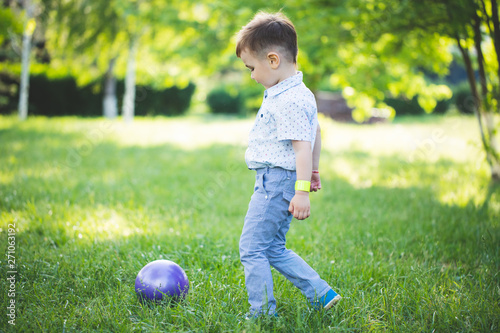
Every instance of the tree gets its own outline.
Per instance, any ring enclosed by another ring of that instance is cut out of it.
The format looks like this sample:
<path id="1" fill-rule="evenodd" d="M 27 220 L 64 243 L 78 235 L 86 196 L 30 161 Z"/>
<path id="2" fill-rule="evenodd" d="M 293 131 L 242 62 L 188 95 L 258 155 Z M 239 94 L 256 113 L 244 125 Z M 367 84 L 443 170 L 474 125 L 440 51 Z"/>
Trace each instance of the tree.
<path id="1" fill-rule="evenodd" d="M 22 120 L 26 119 L 28 114 L 28 106 L 29 84 L 30 63 L 31 45 L 32 36 L 36 26 L 36 22 L 33 17 L 34 13 L 34 5 L 31 0 L 24 0 L 23 3 L 26 13 L 25 23 L 23 35 L 22 50 L 22 63 L 19 99 L 19 118 Z"/>
<path id="2" fill-rule="evenodd" d="M 498 114 L 500 71 L 499 67 L 500 51 L 500 31 L 498 19 L 498 6 L 496 0 L 426 0 L 418 1 L 396 0 L 321 0 L 305 3 L 297 0 L 288 2 L 284 12 L 291 16 L 299 32 L 299 62 L 312 84 L 313 90 L 326 83 L 325 77 L 329 79 L 330 87 L 342 90 L 350 105 L 356 107 L 354 119 L 364 119 L 373 107 L 386 107 L 383 102 L 386 95 L 411 97 L 418 96 L 418 102 L 427 112 L 431 112 L 436 105 L 437 100 L 451 97 L 451 91 L 447 86 L 427 82 L 425 72 L 445 75 L 453 57 L 453 50 L 458 48 L 466 66 L 471 93 L 474 97 L 467 105 L 474 110 L 479 124 L 483 146 L 491 171 L 491 180 L 500 180 L 500 154 L 493 115 Z M 479 74 L 479 90 L 474 75 L 476 68 Z M 475 51 L 476 57 L 471 56 L 471 48 Z"/>
<path id="3" fill-rule="evenodd" d="M 454 41 L 463 59 L 466 69 L 470 89 L 473 99 L 467 101 L 465 106 L 473 110 L 477 119 L 484 151 L 490 168 L 492 181 L 500 181 L 500 149 L 497 139 L 494 115 L 499 113 L 500 91 L 499 87 L 500 77 L 500 27 L 498 15 L 498 5 L 496 0 L 443 0 L 435 1 L 427 0 L 416 2 L 399 0 L 394 2 L 392 9 L 397 9 L 398 19 L 391 18 L 381 30 L 397 32 L 399 39 L 405 38 L 403 34 L 419 34 L 426 39 L 433 36 Z M 476 80 L 475 70 L 477 69 L 479 79 L 479 90 Z M 472 47 L 476 55 L 474 59 L 471 55 Z"/>
<path id="4" fill-rule="evenodd" d="M 19 20 L 17 16 L 7 2 L 6 4 L 0 5 L 0 61 L 7 61 L 18 60 L 17 53 L 10 51 L 14 48 L 12 47 L 13 41 L 17 35 L 21 36 L 23 32 L 23 24 Z"/>
<path id="5" fill-rule="evenodd" d="M 114 119 L 118 114 L 117 102 L 116 93 L 116 79 L 114 73 L 116 58 L 112 58 L 109 62 L 109 66 L 107 71 L 106 71 L 104 83 L 103 106 L 103 112 L 105 117 L 110 119 Z"/>
<path id="6" fill-rule="evenodd" d="M 282 1 L 254 1 L 239 7 L 236 12 L 240 18 L 232 19 L 243 25 L 260 9 L 273 12 L 281 10 L 292 19 L 298 32 L 299 42 L 299 64 L 306 77 L 308 85 L 314 91 L 325 87 L 341 90 L 351 106 L 355 107 L 354 118 L 360 121 L 370 117 L 374 108 L 382 108 L 394 112 L 394 110 L 383 103 L 385 97 L 389 95 L 398 96 L 403 95 L 410 99 L 417 95 L 420 105 L 428 112 L 432 112 L 439 100 L 451 97 L 452 93 L 447 85 L 428 82 L 425 77 L 426 72 L 444 74 L 453 58 L 447 48 L 452 42 L 439 37 L 429 35 L 424 38 L 418 33 L 412 33 L 402 38 L 392 29 L 391 22 L 398 17 L 397 10 L 391 7 L 395 1 L 357 0 L 319 0 L 311 1 L 289 0 L 284 7 Z M 390 7 L 390 15 L 384 12 Z"/>
<path id="7" fill-rule="evenodd" d="M 497 130 L 495 126 L 494 114 L 499 113 L 500 91 L 500 25 L 498 11 L 498 5 L 496 0 L 481 0 L 476 2 L 477 7 L 475 11 L 472 15 L 473 19 L 472 23 L 474 44 L 477 56 L 477 60 L 481 90 L 481 96 L 475 91 L 476 87 L 473 76 L 468 75 L 470 88 L 476 98 L 475 109 L 481 131 L 483 146 L 486 152 L 486 157 L 491 169 L 492 180 L 500 181 L 500 147 L 497 140 Z M 496 56 L 487 60 L 482 51 L 485 46 L 483 42 L 484 38 L 481 29 L 484 25 L 491 41 Z M 486 124 L 487 134 L 485 134 L 481 124 L 482 122 L 482 115 Z M 465 61 L 466 52 L 462 46 L 461 49 Z M 467 68 L 469 73 L 472 67 L 469 61 Z M 461 46 L 461 41 L 457 43 Z M 490 74 L 488 76 L 488 67 Z"/>
<path id="8" fill-rule="evenodd" d="M 42 15 L 43 21 L 49 31 L 49 43 L 55 58 L 64 63 L 76 72 L 88 73 L 92 67 L 104 65 L 99 71 L 105 69 L 103 93 L 103 115 L 108 118 L 115 118 L 118 113 L 117 107 L 115 67 L 118 55 L 124 43 L 120 35 L 121 26 L 120 19 L 113 6 L 113 2 L 101 0 L 78 0 L 66 2 L 51 0 L 43 0 L 44 10 Z"/>
<path id="9" fill-rule="evenodd" d="M 200 72 L 209 67 L 213 71 L 216 66 L 205 66 L 219 50 L 216 46 L 228 45 L 226 39 L 223 43 L 213 36 L 230 30 L 219 28 L 218 22 L 212 18 L 220 16 L 217 12 L 211 15 L 210 6 L 217 6 L 210 3 L 173 0 L 168 1 L 158 0 L 143 1 L 139 0 L 114 1 L 102 0 L 78 0 L 67 2 L 52 0 L 44 0 L 46 21 L 51 27 L 50 44 L 56 58 L 65 62 L 74 70 L 78 68 L 87 73 L 98 66 L 97 71 L 101 76 L 105 73 L 104 96 L 105 115 L 112 115 L 116 104 L 115 85 L 115 76 L 125 76 L 125 92 L 123 100 L 123 116 L 126 121 L 132 121 L 134 114 L 136 80 L 148 80 L 149 84 L 164 86 L 178 82 L 182 85 L 187 85 L 190 79 L 198 77 Z"/>

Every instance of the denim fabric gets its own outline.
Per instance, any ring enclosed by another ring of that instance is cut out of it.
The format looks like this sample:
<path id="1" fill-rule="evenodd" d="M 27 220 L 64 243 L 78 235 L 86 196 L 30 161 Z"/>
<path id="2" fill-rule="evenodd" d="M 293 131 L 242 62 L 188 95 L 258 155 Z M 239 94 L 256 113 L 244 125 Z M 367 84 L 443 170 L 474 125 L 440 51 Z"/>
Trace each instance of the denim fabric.
<path id="1" fill-rule="evenodd" d="M 285 247 L 287 233 L 293 216 L 288 211 L 289 204 L 295 193 L 294 186 L 296 179 L 296 172 L 278 168 L 262 168 L 257 170 L 255 185 L 244 224 L 239 246 L 240 258 L 245 270 L 245 279 L 249 300 L 251 314 L 274 314 L 276 307 L 276 301 L 273 295 L 273 282 L 270 265 L 272 266 L 289 280 L 312 302 L 325 295 L 331 288 L 301 257 Z"/>

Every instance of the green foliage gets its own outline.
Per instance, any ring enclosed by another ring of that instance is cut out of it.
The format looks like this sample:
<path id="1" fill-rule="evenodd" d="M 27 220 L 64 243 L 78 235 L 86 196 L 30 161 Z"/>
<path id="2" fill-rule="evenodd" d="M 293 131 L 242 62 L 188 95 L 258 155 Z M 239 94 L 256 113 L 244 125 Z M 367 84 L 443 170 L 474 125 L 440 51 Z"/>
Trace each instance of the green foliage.
<path id="1" fill-rule="evenodd" d="M 355 107 L 356 118 L 362 119 L 371 114 L 372 107 L 385 107 L 383 102 L 387 95 L 398 96 L 403 95 L 410 100 L 418 94 L 420 106 L 430 112 L 435 107 L 436 101 L 444 98 L 443 91 L 448 99 L 451 93 L 445 85 L 431 85 L 424 80 L 423 70 L 444 75 L 452 58 L 449 48 L 451 41 L 438 35 L 429 34 L 424 36 L 420 31 L 414 31 L 410 29 L 398 30 L 394 28 L 400 24 L 404 15 L 404 4 L 400 4 L 396 1 L 383 1 L 358 0 L 354 1 L 327 2 L 319 6 L 309 6 L 305 4 L 298 12 L 290 11 L 298 29 L 302 54 L 299 59 L 308 80 L 313 80 L 311 87 L 315 89 L 314 82 L 320 83 L 330 75 L 330 89 L 348 89 L 350 93 L 344 94 L 350 106 Z"/>
<path id="2" fill-rule="evenodd" d="M 436 107 L 434 108 L 433 113 L 440 114 L 445 114 L 449 109 L 451 105 L 452 99 L 444 99 L 446 100 L 441 100 L 437 101 Z"/>
<path id="3" fill-rule="evenodd" d="M 201 75 L 223 72 L 241 71 L 241 64 L 234 54 L 234 33 L 259 10 L 276 11 L 281 10 L 294 21 L 299 35 L 299 64 L 309 88 L 316 90 L 327 82 L 329 91 L 349 89 L 353 92 L 346 97 L 351 105 L 357 107 L 356 113 L 360 118 L 370 114 L 372 107 L 383 107 L 386 96 L 405 96 L 409 101 L 418 95 L 418 104 L 429 113 L 436 108 L 438 101 L 450 98 L 450 90 L 445 86 L 424 81 L 424 72 L 446 75 L 448 66 L 452 60 L 450 45 L 454 44 L 454 32 L 464 33 L 475 5 L 468 1 L 444 2 L 425 1 L 419 2 L 394 0 L 388 1 L 358 0 L 314 3 L 293 1 L 284 6 L 282 1 L 253 1 L 245 4 L 226 0 L 189 2 L 183 1 L 108 1 L 102 0 L 65 2 L 50 0 L 39 2 L 39 24 L 45 36 L 53 67 L 67 66 L 80 84 L 99 80 L 107 69 L 110 59 L 116 59 L 116 77 L 124 77 L 129 43 L 133 36 L 140 38 L 137 65 L 137 82 L 141 85 L 153 86 L 158 90 L 174 84 L 184 86 Z M 243 98 L 245 104 L 250 101 L 254 108 L 253 98 Z M 489 72 L 495 72 L 495 66 L 489 66 Z M 486 59 L 492 59 L 491 54 L 486 54 Z"/>
<path id="4" fill-rule="evenodd" d="M 175 86 L 168 88 L 157 90 L 152 87 L 143 85 L 138 85 L 136 88 L 136 102 L 135 115 L 150 115 L 148 116 L 163 115 L 171 116 L 182 115 L 188 111 L 191 101 L 192 96 L 195 90 L 195 86 L 193 83 L 189 83 L 186 87 L 182 88 Z M 124 84 L 121 80 L 118 85 L 118 96 L 123 95 L 119 92 L 123 90 Z"/>
<path id="5" fill-rule="evenodd" d="M 42 16 L 47 29 L 48 47 L 59 64 L 79 69 L 72 75 L 93 76 L 85 82 L 99 79 L 106 71 L 111 59 L 116 59 L 115 75 L 124 78 L 130 41 L 138 39 L 137 76 L 137 84 L 152 85 L 157 89 L 175 85 L 186 86 L 203 72 L 215 72 L 216 59 L 220 59 L 220 51 L 224 48 L 234 32 L 224 24 L 233 20 L 218 9 L 219 3 L 175 1 L 167 2 L 158 0 L 150 1 L 115 1 L 97 0 L 95 1 L 72 1 L 64 3 L 57 1 L 45 1 Z"/>
<path id="6" fill-rule="evenodd" d="M 419 115 L 426 114 L 422 107 L 418 103 L 418 99 L 416 95 L 410 100 L 403 98 L 386 98 L 384 101 L 385 103 L 395 109 L 396 112 L 396 116 L 411 115 Z"/>
<path id="7" fill-rule="evenodd" d="M 2 45 L 6 40 L 10 39 L 9 34 L 21 34 L 23 28 L 21 23 L 16 17 L 10 8 L 4 8 L 2 3 L 0 6 L 0 45 Z"/>
<path id="8" fill-rule="evenodd" d="M 456 107 L 460 113 L 465 114 L 473 114 L 475 105 L 474 106 L 475 101 L 470 89 L 467 85 L 459 85 L 454 92 L 454 102 Z"/>
<path id="9" fill-rule="evenodd" d="M 361 121 L 372 114 L 372 108 L 387 108 L 384 101 L 387 96 L 403 96 L 411 101 L 416 95 L 419 106 L 428 112 L 435 109 L 439 101 L 451 98 L 451 91 L 446 85 L 426 82 L 424 72 L 435 73 L 440 76 L 445 75 L 453 57 L 449 49 L 454 40 L 434 33 L 427 33 L 407 27 L 398 29 L 406 20 L 405 15 L 411 15 L 412 11 L 405 12 L 405 6 L 410 7 L 415 5 L 393 1 L 356 0 L 352 1 L 323 2 L 316 4 L 300 2 L 288 3 L 284 8 L 279 1 L 258 2 L 246 5 L 244 10 L 239 11 L 241 24 L 245 24 L 257 10 L 262 9 L 270 11 L 282 10 L 295 24 L 299 38 L 299 69 L 304 72 L 304 80 L 314 92 L 320 88 L 330 90 L 342 91 L 350 106 L 355 107 L 355 118 Z M 224 55 L 234 53 L 234 47 L 224 51 Z M 418 13 L 425 12 L 426 8 L 418 7 Z M 443 12 L 440 6 L 429 6 L 433 11 L 436 7 Z M 439 108 L 447 104 L 442 102 Z"/>
<path id="10" fill-rule="evenodd" d="M 384 99 L 384 103 L 393 108 L 396 112 L 396 116 L 415 115 L 423 115 L 427 113 L 421 106 L 418 99 L 419 96 L 415 95 L 412 99 L 408 100 L 408 99 L 401 97 L 398 98 L 388 97 Z M 442 114 L 446 113 L 449 108 L 451 103 L 451 99 L 447 99 L 438 101 L 432 111 L 433 113 Z"/>
<path id="11" fill-rule="evenodd" d="M 0 62 L 7 61 L 20 61 L 20 56 L 19 52 L 23 29 L 23 25 L 19 16 L 18 18 L 11 8 L 5 8 L 4 4 L 0 4 Z"/>
<path id="12" fill-rule="evenodd" d="M 68 115 L 91 116 L 97 116 L 100 112 L 99 102 L 101 101 L 98 95 L 93 93 L 91 87 L 78 88 L 75 79 L 71 77 L 67 77 L 52 79 L 47 78 L 45 75 L 31 75 L 30 78 L 29 113 L 34 115 L 57 116 Z"/>
<path id="13" fill-rule="evenodd" d="M 333 329 L 346 332 L 385 331 L 496 332 L 500 326 L 498 268 L 500 264 L 500 193 L 498 188 L 488 188 L 488 171 L 473 155 L 458 150 L 459 161 L 449 157 L 450 149 L 436 155 L 432 163 L 424 159 L 408 160 L 408 149 L 384 152 L 383 138 L 410 133 L 418 126 L 420 134 L 441 132 L 439 143 L 463 140 L 474 123 L 473 118 L 433 118 L 431 123 L 399 122 L 398 126 L 384 125 L 369 128 L 350 125 L 322 123 L 326 144 L 333 133 L 350 133 L 359 143 L 344 146 L 336 139 L 331 150 L 324 147 L 321 164 L 323 190 L 311 194 L 312 216 L 306 222 L 294 221 L 287 237 L 288 246 L 299 254 L 345 297 L 342 302 L 328 313 L 310 311 L 300 291 L 274 270 L 275 292 L 281 317 L 274 321 L 247 322 L 243 318 L 248 308 L 242 267 L 239 261 L 238 241 L 254 180 L 242 161 L 244 146 L 214 145 L 212 140 L 229 127 L 238 126 L 240 119 L 219 123 L 214 119 L 138 119 L 131 125 L 99 119 L 85 119 L 32 117 L 21 124 L 15 117 L 0 117 L 0 249 L 7 250 L 8 224 L 16 223 L 16 331 L 211 332 L 287 332 L 325 332 Z M 184 303 L 144 306 L 139 303 L 134 291 L 136 273 L 147 263 L 160 258 L 173 260 L 184 268 L 190 280 L 190 293 Z M 213 133 L 204 132 L 203 145 L 186 150 L 176 145 L 171 130 L 198 127 L 206 128 L 211 123 Z M 8 280 L 0 279 L 0 290 L 8 290 Z M 5 293 L 0 302 L 4 310 L 10 298 Z M 148 144 L 150 138 L 162 136 L 165 141 Z M 1 262 L 3 272 L 9 271 L 5 257 Z M 3 329 L 10 328 L 4 319 Z"/>
<path id="14" fill-rule="evenodd" d="M 79 87 L 74 77 L 68 76 L 60 76 L 48 77 L 49 72 L 40 74 L 31 74 L 30 79 L 29 112 L 34 115 L 57 116 L 69 115 L 82 116 L 97 116 L 102 115 L 102 104 L 103 96 L 101 82 L 95 82 Z M 186 87 L 182 88 L 175 86 L 169 88 L 159 89 L 145 85 L 139 85 L 135 88 L 137 92 L 136 101 L 136 115 L 183 115 L 188 109 L 196 86 L 190 82 Z M 0 114 L 7 114 L 12 112 L 17 108 L 19 83 L 19 77 L 7 69 L 0 73 L 0 90 L 5 92 L 0 100 Z M 120 110 L 124 91 L 124 84 L 122 80 L 117 83 L 117 101 Z"/>
<path id="15" fill-rule="evenodd" d="M 228 114 L 240 114 L 242 109 L 242 102 L 240 94 L 232 94 L 228 89 L 224 87 L 220 87 L 213 90 L 209 93 L 206 100 L 211 112 L 215 114 L 219 113 Z"/>
<path id="16" fill-rule="evenodd" d="M 13 110 L 17 108 L 18 100 L 15 99 L 18 98 L 19 76 L 15 74 L 10 71 L 4 70 L 0 70 L 0 114 L 8 113 Z"/>
<path id="17" fill-rule="evenodd" d="M 244 102 L 244 106 L 245 110 L 251 113 L 257 113 L 260 108 L 262 103 L 263 95 L 263 87 L 252 80 L 252 82 L 245 84 L 241 85 L 240 91 L 240 95 Z"/>

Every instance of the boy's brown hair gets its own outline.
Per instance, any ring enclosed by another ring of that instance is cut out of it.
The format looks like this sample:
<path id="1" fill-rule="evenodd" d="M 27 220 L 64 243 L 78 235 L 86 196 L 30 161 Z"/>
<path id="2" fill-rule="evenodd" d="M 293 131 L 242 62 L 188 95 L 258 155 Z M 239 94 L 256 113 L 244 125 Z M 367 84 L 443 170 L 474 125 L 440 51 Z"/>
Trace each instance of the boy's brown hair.
<path id="1" fill-rule="evenodd" d="M 246 49 L 250 52 L 255 54 L 260 57 L 265 57 L 272 47 L 278 47 L 285 59 L 292 63 L 296 64 L 298 51 L 297 36 L 294 25 L 286 16 L 281 13 L 272 14 L 260 12 L 245 26 L 238 32 L 237 37 L 236 55 L 240 57 L 242 51 Z"/>

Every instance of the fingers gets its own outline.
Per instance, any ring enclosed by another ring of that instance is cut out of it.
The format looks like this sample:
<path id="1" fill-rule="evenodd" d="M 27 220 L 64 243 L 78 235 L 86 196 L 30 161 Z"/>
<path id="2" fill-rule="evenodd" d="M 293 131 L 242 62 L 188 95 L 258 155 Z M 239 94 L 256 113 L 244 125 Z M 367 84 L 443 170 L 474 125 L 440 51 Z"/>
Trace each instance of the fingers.
<path id="1" fill-rule="evenodd" d="M 290 202 L 289 207 L 289 211 L 296 219 L 301 220 L 308 218 L 310 215 L 310 205 L 309 198 L 307 193 L 301 193 L 299 192 L 294 196 Z"/>
<path id="2" fill-rule="evenodd" d="M 315 192 L 316 192 L 322 188 L 321 183 L 321 182 L 317 181 L 319 182 L 311 182 L 311 184 L 310 191 Z"/>
<path id="3" fill-rule="evenodd" d="M 292 213 L 294 217 L 298 220 L 303 220 L 309 217 L 310 215 L 310 209 L 306 209 L 304 210 L 296 210 Z"/>
<path id="4" fill-rule="evenodd" d="M 294 217 L 298 220 L 303 220 L 307 219 L 310 215 L 310 213 L 308 212 L 304 213 L 301 213 L 297 214 L 298 215 Z"/>
<path id="5" fill-rule="evenodd" d="M 310 208 L 302 210 L 296 209 L 295 208 L 293 204 L 294 203 L 290 203 L 288 211 L 298 220 L 303 220 L 309 217 L 310 215 Z"/>

